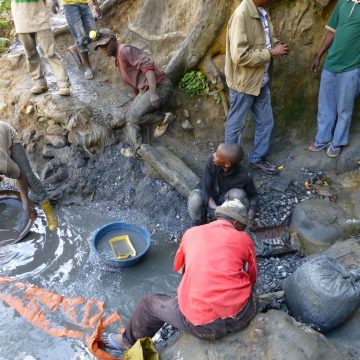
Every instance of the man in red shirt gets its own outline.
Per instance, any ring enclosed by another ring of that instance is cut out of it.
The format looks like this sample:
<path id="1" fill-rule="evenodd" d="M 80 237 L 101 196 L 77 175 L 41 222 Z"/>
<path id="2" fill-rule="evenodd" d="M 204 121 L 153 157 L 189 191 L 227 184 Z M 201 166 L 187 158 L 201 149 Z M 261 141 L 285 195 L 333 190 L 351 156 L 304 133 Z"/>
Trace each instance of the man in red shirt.
<path id="1" fill-rule="evenodd" d="M 182 272 L 183 276 L 178 289 L 178 298 L 159 294 L 146 296 L 138 305 L 123 335 L 117 334 L 110 334 L 103 337 L 105 347 L 120 350 L 126 350 L 139 339 L 145 337 L 151 337 L 166 323 L 205 340 L 214 340 L 233 332 L 239 331 L 246 327 L 258 310 L 256 294 L 253 288 L 256 282 L 257 270 L 257 263 L 254 244 L 248 234 L 244 232 L 247 222 L 247 209 L 238 199 L 227 201 L 216 208 L 216 221 L 205 225 L 194 227 L 186 231 L 182 238 L 180 246 L 175 257 L 174 266 L 175 271 Z"/>
<path id="2" fill-rule="evenodd" d="M 140 126 L 145 125 L 161 124 L 155 129 L 154 136 L 158 137 L 164 134 L 168 125 L 173 120 L 173 115 L 170 113 L 163 114 L 155 111 L 164 105 L 172 92 L 173 87 L 170 81 L 163 72 L 156 67 L 151 59 L 141 50 L 133 46 L 126 44 L 118 44 L 116 37 L 113 31 L 106 29 L 100 29 L 97 36 L 95 50 L 99 48 L 105 52 L 107 56 L 116 58 L 115 63 L 122 81 L 131 87 L 137 96 L 127 112 L 126 117 L 126 125 L 127 140 L 133 151 L 127 149 L 121 153 L 126 156 L 131 157 L 139 149 L 143 142 Z"/>

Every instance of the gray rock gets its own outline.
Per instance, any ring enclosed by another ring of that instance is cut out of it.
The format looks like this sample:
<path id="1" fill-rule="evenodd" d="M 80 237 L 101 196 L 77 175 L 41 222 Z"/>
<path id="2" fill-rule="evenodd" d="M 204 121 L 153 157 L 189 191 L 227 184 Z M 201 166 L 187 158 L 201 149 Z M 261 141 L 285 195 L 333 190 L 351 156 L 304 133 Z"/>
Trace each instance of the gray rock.
<path id="1" fill-rule="evenodd" d="M 184 120 L 181 124 L 182 129 L 186 131 L 189 131 L 193 130 L 193 127 L 190 121 L 186 119 L 187 120 Z"/>
<path id="2" fill-rule="evenodd" d="M 62 135 L 61 136 L 55 135 L 47 135 L 45 139 L 45 143 L 54 146 L 52 147 L 60 148 L 65 147 L 67 144 L 67 140 L 66 136 Z"/>
<path id="3" fill-rule="evenodd" d="M 264 314 L 260 314 L 256 316 L 246 329 L 240 332 L 225 337 L 225 338 L 212 342 L 201 340 L 185 333 L 180 336 L 176 343 L 165 350 L 161 355 L 161 359 L 166 360 L 188 359 L 205 360 L 215 359 L 220 360 L 238 359 L 257 360 L 282 360 L 286 359 L 291 360 L 342 360 L 349 359 L 348 355 L 337 350 L 335 346 L 331 345 L 324 336 L 305 326 L 297 322 L 287 314 L 276 310 L 272 310 Z"/>
<path id="4" fill-rule="evenodd" d="M 59 125 L 57 124 L 51 124 L 47 127 L 46 131 L 48 135 L 60 136 L 64 136 L 67 134 L 67 130 Z"/>
<path id="5" fill-rule="evenodd" d="M 43 147 L 42 153 L 43 157 L 48 158 L 52 158 L 56 157 L 59 152 L 60 150 L 61 152 L 61 148 L 57 148 L 51 145 L 47 144 Z"/>
<path id="6" fill-rule="evenodd" d="M 329 247 L 336 241 L 343 240 L 346 220 L 344 210 L 338 205 L 325 200 L 315 199 L 306 200 L 296 206 L 291 219 L 290 227 L 290 231 L 297 233 L 301 242 L 302 248 L 305 254 L 311 254 Z"/>

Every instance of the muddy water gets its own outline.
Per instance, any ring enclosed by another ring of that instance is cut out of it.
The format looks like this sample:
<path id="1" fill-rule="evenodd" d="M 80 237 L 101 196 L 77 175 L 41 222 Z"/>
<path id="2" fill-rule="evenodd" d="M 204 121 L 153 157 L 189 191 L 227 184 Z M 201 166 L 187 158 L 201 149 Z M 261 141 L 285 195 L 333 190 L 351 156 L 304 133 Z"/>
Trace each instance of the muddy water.
<path id="1" fill-rule="evenodd" d="M 146 294 L 157 292 L 175 294 L 180 277 L 172 271 L 173 256 L 177 247 L 174 242 L 167 241 L 167 234 L 154 234 L 152 245 L 148 254 L 141 262 L 132 268 L 114 271 L 101 264 L 95 255 L 91 253 L 88 241 L 92 234 L 97 228 L 114 220 L 114 218 L 104 216 L 102 212 L 95 213 L 83 208 L 72 207 L 58 211 L 61 225 L 55 233 L 49 232 L 45 226 L 44 216 L 41 212 L 28 236 L 20 243 L 0 248 L 0 276 L 13 276 L 69 297 L 79 296 L 104 301 L 106 309 L 119 311 L 126 323 L 137 302 Z M 26 320 L 22 318 L 13 310 L 0 302 L 0 360 L 23 359 L 30 355 L 35 359 L 92 359 L 81 342 L 55 338 L 34 327 Z"/>

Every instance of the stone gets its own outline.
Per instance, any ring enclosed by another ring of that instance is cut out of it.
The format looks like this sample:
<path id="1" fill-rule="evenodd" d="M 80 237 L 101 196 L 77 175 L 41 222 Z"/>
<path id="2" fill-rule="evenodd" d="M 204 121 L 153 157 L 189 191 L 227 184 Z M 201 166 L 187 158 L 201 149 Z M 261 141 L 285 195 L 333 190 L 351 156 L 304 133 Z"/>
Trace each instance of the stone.
<path id="1" fill-rule="evenodd" d="M 46 131 L 48 135 L 63 136 L 64 136 L 67 134 L 67 130 L 61 126 L 57 124 L 51 124 L 47 127 Z"/>
<path id="2" fill-rule="evenodd" d="M 33 113 L 35 109 L 33 105 L 31 104 L 29 105 L 27 105 L 25 110 L 25 114 L 29 115 L 29 114 Z"/>
<path id="3" fill-rule="evenodd" d="M 190 121 L 186 119 L 187 120 L 184 120 L 181 124 L 182 129 L 186 131 L 189 131 L 193 130 L 193 127 Z"/>
<path id="4" fill-rule="evenodd" d="M 311 200 L 306 200 L 296 206 L 291 218 L 290 227 L 290 232 L 296 232 L 301 242 L 302 249 L 305 254 L 311 254 L 325 249 L 332 245 L 336 241 L 343 240 L 346 227 L 346 219 L 344 211 L 339 205 L 328 201 L 317 199 L 309 199 Z"/>
<path id="5" fill-rule="evenodd" d="M 335 347 L 322 335 L 307 327 L 297 322 L 287 314 L 283 312 L 275 310 L 271 310 L 264 314 L 258 314 L 250 323 L 247 328 L 237 333 L 232 334 L 215 341 L 209 341 L 201 340 L 193 336 L 183 333 L 174 344 L 167 348 L 161 355 L 162 360 L 186 359 L 207 360 L 213 359 L 224 360 L 230 359 L 273 360 L 282 360 L 286 359 L 291 360 L 342 360 L 349 359 L 348 355 Z"/>
<path id="6" fill-rule="evenodd" d="M 45 139 L 45 143 L 53 146 L 57 148 L 61 148 L 66 146 L 67 144 L 67 140 L 66 136 L 60 135 L 62 136 L 52 135 L 47 135 Z"/>
<path id="7" fill-rule="evenodd" d="M 61 150 L 61 148 L 57 148 L 49 144 L 45 144 L 45 146 L 43 148 L 42 153 L 43 157 L 48 158 L 52 158 L 56 157 L 56 156 Z"/>
<path id="8" fill-rule="evenodd" d="M 186 109 L 183 110 L 184 116 L 187 120 L 188 119 L 190 118 L 190 115 L 188 110 Z"/>

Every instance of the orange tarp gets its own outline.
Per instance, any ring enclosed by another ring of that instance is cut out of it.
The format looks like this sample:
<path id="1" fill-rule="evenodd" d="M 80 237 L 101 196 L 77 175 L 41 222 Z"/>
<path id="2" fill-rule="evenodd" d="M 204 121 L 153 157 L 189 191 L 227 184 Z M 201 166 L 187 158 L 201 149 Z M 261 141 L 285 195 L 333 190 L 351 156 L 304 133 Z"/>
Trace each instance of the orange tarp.
<path id="1" fill-rule="evenodd" d="M 100 360 L 117 360 L 120 358 L 115 358 L 102 349 L 101 333 L 106 328 L 110 326 L 115 327 L 119 332 L 122 327 L 122 323 L 120 315 L 116 312 L 106 315 L 103 302 L 89 299 L 79 298 L 66 298 L 61 295 L 51 291 L 39 288 L 31 284 L 17 281 L 13 279 L 0 277 L 0 300 L 16 310 L 21 315 L 27 319 L 34 325 L 42 329 L 52 336 L 81 339 L 86 342 L 91 353 Z"/>

